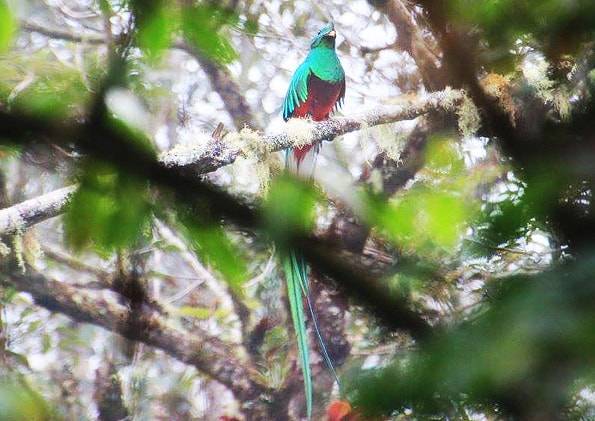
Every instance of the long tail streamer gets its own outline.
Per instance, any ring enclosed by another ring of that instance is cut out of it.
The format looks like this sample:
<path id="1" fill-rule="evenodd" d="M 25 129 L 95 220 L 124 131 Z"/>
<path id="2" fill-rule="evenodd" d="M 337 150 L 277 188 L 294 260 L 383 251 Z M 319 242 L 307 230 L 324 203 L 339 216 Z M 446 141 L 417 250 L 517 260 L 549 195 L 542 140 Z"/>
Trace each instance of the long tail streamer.
<path id="1" fill-rule="evenodd" d="M 320 345 L 320 349 L 325 362 L 339 386 L 339 380 L 322 336 L 317 318 L 311 301 L 309 287 L 308 268 L 303 256 L 294 251 L 290 251 L 283 259 L 283 264 L 287 286 L 287 292 L 293 324 L 295 331 L 304 384 L 308 419 L 312 417 L 313 395 L 312 376 L 309 355 L 310 350 L 307 332 L 306 317 L 304 310 L 304 297 L 306 302 L 315 333 Z M 299 173 L 306 174 L 311 178 L 313 165 L 319 148 L 315 147 L 307 153 L 309 159 L 297 163 L 293 161 L 293 155 L 290 150 L 286 156 L 286 165 Z"/>
<path id="2" fill-rule="evenodd" d="M 290 252 L 288 257 L 285 258 L 283 263 L 286 279 L 288 299 L 298 346 L 298 354 L 300 359 L 304 384 L 308 419 L 311 417 L 313 396 L 312 379 L 309 358 L 309 349 L 306 324 L 302 298 L 303 298 L 303 291 L 307 290 L 307 275 L 304 266 L 299 264 L 298 259 L 294 252 Z"/>

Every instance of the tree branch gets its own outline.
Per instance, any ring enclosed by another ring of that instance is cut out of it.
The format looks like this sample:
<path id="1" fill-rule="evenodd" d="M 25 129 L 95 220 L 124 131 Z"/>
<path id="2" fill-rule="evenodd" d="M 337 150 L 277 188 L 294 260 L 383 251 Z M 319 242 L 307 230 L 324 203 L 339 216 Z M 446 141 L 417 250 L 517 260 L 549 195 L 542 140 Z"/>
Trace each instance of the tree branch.
<path id="1" fill-rule="evenodd" d="M 246 362 L 237 360 L 232 349 L 219 340 L 198 329 L 194 328 L 192 333 L 175 329 L 157 313 L 145 307 L 142 312 L 130 312 L 126 307 L 83 292 L 64 283 L 48 279 L 43 275 L 30 269 L 29 274 L 10 273 L 5 277 L 3 283 L 11 285 L 19 291 L 31 294 L 36 304 L 41 306 L 52 312 L 64 314 L 76 321 L 96 325 L 119 334 L 128 339 L 141 342 L 162 350 L 182 362 L 190 365 L 228 387 L 240 401 L 254 400 L 261 391 L 259 386 L 251 381 L 250 369 Z"/>
<path id="2" fill-rule="evenodd" d="M 429 91 L 441 89 L 445 87 L 443 73 L 439 66 L 440 60 L 427 43 L 420 29 L 416 23 L 410 11 L 402 0 L 387 0 L 380 8 L 387 16 L 394 26 L 397 32 L 398 37 L 395 46 L 409 54 L 415 62 L 422 76 L 424 84 Z"/>
<path id="3" fill-rule="evenodd" d="M 322 122 L 307 122 L 303 120 L 286 126 L 286 131 L 278 134 L 262 136 L 245 129 L 227 136 L 221 140 L 210 137 L 195 145 L 184 145 L 163 153 L 160 158 L 161 163 L 165 166 L 190 175 L 204 174 L 233 163 L 240 156 L 244 153 L 243 147 L 268 153 L 283 150 L 299 144 L 310 144 L 325 140 L 330 141 L 341 135 L 374 126 L 416 118 L 429 112 L 441 109 L 450 109 L 456 106 L 462 97 L 461 91 L 447 90 L 429 94 L 424 97 L 406 101 L 401 105 L 383 107 L 359 116 L 344 118 L 335 118 Z M 23 229 L 63 213 L 77 186 L 69 186 L 10 207 L 0 211 L 0 234 L 13 233 L 19 229 Z M 237 141 L 225 141 L 232 138 Z"/>
<path id="4" fill-rule="evenodd" d="M 207 76 L 213 89 L 219 94 L 228 113 L 231 117 L 237 130 L 241 130 L 244 126 L 249 126 L 256 130 L 260 129 L 249 105 L 245 98 L 240 92 L 240 88 L 227 69 L 220 66 L 200 53 L 197 49 L 184 42 L 177 42 L 173 46 L 185 51 L 191 55 L 197 60 Z"/>
<path id="5" fill-rule="evenodd" d="M 8 208 L 0 210 L 0 235 L 13 234 L 19 230 L 23 230 L 33 225 L 63 213 L 77 187 L 76 185 L 71 185 L 20 203 Z"/>
<path id="6" fill-rule="evenodd" d="M 95 265 L 89 264 L 57 249 L 51 248 L 43 244 L 42 249 L 43 255 L 47 258 L 53 261 L 66 266 L 76 271 L 90 274 L 96 278 L 96 281 L 85 282 L 80 284 L 69 284 L 78 288 L 105 289 L 112 289 L 113 287 L 112 280 L 113 276 L 110 272 Z"/>
<path id="7" fill-rule="evenodd" d="M 93 396 L 97 406 L 99 414 L 98 419 L 101 421 L 112 421 L 129 419 L 129 412 L 124 402 L 121 383 L 118 373 L 112 361 L 105 361 L 104 366 L 97 368 L 95 376 L 95 388 Z"/>
<path id="8" fill-rule="evenodd" d="M 260 129 L 250 107 L 245 98 L 240 92 L 239 86 L 233 79 L 228 70 L 218 65 L 214 62 L 203 55 L 195 48 L 183 40 L 176 40 L 172 45 L 173 48 L 184 51 L 189 54 L 197 60 L 207 76 L 213 88 L 220 96 L 226 109 L 233 121 L 236 129 L 240 130 L 247 125 L 255 129 Z M 38 33 L 53 39 L 63 40 L 78 43 L 84 43 L 96 45 L 106 44 L 107 40 L 105 37 L 98 35 L 80 35 L 59 29 L 45 27 L 29 21 L 22 21 L 21 28 L 26 31 Z"/>
<path id="9" fill-rule="evenodd" d="M 325 141 L 331 141 L 344 134 L 375 126 L 407 120 L 411 120 L 435 110 L 453 109 L 463 98 L 462 91 L 447 89 L 443 91 L 434 92 L 412 100 L 406 99 L 399 105 L 380 107 L 364 114 L 343 118 L 333 118 L 320 122 L 313 122 L 305 120 L 291 120 L 285 127 L 284 132 L 273 135 L 258 136 L 254 139 L 254 132 L 243 130 L 235 134 L 228 135 L 221 141 L 212 138 L 205 144 L 197 145 L 193 147 L 175 148 L 163 154 L 159 160 L 167 167 L 175 167 L 182 170 L 188 170 L 195 173 L 207 173 L 234 162 L 240 156 L 244 153 L 243 147 L 267 153 L 279 151 L 289 148 Z M 238 141 L 226 143 L 226 139 L 233 139 Z"/>
<path id="10" fill-rule="evenodd" d="M 149 182 L 157 189 L 175 194 L 175 200 L 184 206 L 194 209 L 203 209 L 207 206 L 210 215 L 234 224 L 239 228 L 269 232 L 263 210 L 233 196 L 220 188 L 201 181 L 196 176 L 156 158 L 153 152 L 139 146 L 139 142 L 131 141 L 129 134 L 114 129 L 112 125 L 106 123 L 108 112 L 102 99 L 109 86 L 105 86 L 98 94 L 88 117 L 84 122 L 43 118 L 20 111 L 0 111 L 0 131 L 1 136 L 26 145 L 38 138 L 49 144 L 64 144 L 74 142 L 83 154 L 111 165 L 128 176 Z M 385 282 L 380 278 L 372 276 L 366 268 L 342 257 L 327 240 L 287 227 L 287 232 L 292 234 L 288 240 L 289 244 L 304 256 L 313 268 L 338 281 L 345 290 L 385 323 L 390 329 L 405 329 L 418 339 L 426 338 L 435 331 L 422 314 L 411 309 L 407 300 L 390 290 Z M 422 98 L 370 113 L 358 119 L 333 119 L 315 124 L 295 118 L 288 126 L 296 124 L 302 126 L 298 133 L 282 133 L 274 136 L 256 137 L 256 144 L 268 146 L 268 152 L 333 138 L 337 135 L 367 127 L 415 117 L 440 107 L 448 109 L 455 106 L 463 96 L 462 92 L 449 90 L 428 95 Z M 234 160 L 241 148 L 221 142 L 218 150 L 207 152 L 217 154 L 226 148 Z M 416 275 L 426 276 L 423 268 L 410 266 L 409 270 L 415 271 Z M 205 158 L 200 153 L 197 158 Z M 239 137 L 246 134 L 243 130 Z"/>
<path id="11" fill-rule="evenodd" d="M 84 43 L 97 45 L 102 44 L 106 44 L 106 40 L 103 36 L 97 35 L 80 35 L 71 33 L 71 32 L 60 29 L 48 28 L 29 21 L 21 21 L 20 28 L 28 32 L 33 32 L 41 34 L 53 39 L 61 40 L 78 43 Z"/>

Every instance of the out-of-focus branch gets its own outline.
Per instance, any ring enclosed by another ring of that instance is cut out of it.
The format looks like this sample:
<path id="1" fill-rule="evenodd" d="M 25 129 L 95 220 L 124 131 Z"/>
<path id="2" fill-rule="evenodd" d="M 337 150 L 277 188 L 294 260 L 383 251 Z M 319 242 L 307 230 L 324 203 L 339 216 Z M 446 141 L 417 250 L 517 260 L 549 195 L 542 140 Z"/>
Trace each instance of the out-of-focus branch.
<path id="1" fill-rule="evenodd" d="M 577 113 L 564 124 L 545 119 L 545 109 L 535 114 L 527 113 L 533 121 L 528 126 L 514 123 L 509 110 L 504 107 L 497 98 L 489 94 L 480 83 L 479 76 L 480 70 L 479 63 L 468 59 L 474 56 L 471 45 L 465 41 L 465 28 L 461 28 L 449 21 L 448 12 L 444 2 L 421 0 L 417 2 L 424 7 L 430 26 L 437 37 L 444 55 L 444 63 L 454 86 L 465 86 L 473 102 L 481 112 L 483 126 L 487 135 L 497 137 L 502 151 L 511 158 L 516 171 L 521 176 L 529 174 L 537 169 L 541 172 L 544 165 L 559 166 L 565 170 L 570 166 L 582 167 L 575 162 L 588 162 L 592 155 L 594 139 L 592 120 L 595 113 L 595 106 L 593 102 L 585 104 L 583 111 Z M 595 228 L 595 218 L 592 211 L 578 210 L 569 198 L 552 195 L 548 204 L 540 203 L 539 208 L 552 207 L 547 218 L 557 234 L 573 253 L 590 253 L 592 248 L 592 233 Z M 592 184 L 592 170 L 581 173 L 582 180 L 577 180 L 577 185 L 586 180 Z M 535 126 L 536 119 L 542 119 L 546 123 Z M 529 179 L 533 174 L 524 181 L 537 181 Z M 531 109 L 526 103 L 524 109 Z M 583 168 L 591 168 L 587 164 Z M 540 153 L 535 154 L 537 148 Z"/>
<path id="2" fill-rule="evenodd" d="M 113 362 L 108 361 L 105 366 L 96 370 L 94 397 L 99 412 L 98 419 L 101 421 L 110 421 L 123 420 L 129 418 L 129 413 L 124 403 L 121 382 Z"/>
<path id="3" fill-rule="evenodd" d="M 212 87 L 220 96 L 228 113 L 231 117 L 237 130 L 241 130 L 243 127 L 248 126 L 256 130 L 260 129 L 255 117 L 246 99 L 241 93 L 240 88 L 227 69 L 219 65 L 206 57 L 189 44 L 184 42 L 177 42 L 174 46 L 187 52 L 197 60 L 209 79 Z"/>
<path id="4" fill-rule="evenodd" d="M 106 123 L 107 111 L 99 95 L 88 121 L 84 122 L 52 120 L 16 111 L 8 112 L 0 111 L 0 135 L 26 145 L 34 139 L 43 139 L 47 144 L 76 142 L 82 153 L 114 166 L 129 176 L 148 181 L 161 191 L 174 193 L 177 201 L 185 206 L 200 207 L 207 206 L 211 214 L 245 229 L 266 231 L 268 226 L 263 218 L 262 209 L 252 206 L 217 187 L 204 182 L 193 175 L 157 160 L 153 153 L 130 139 L 129 135 L 115 129 Z M 345 290 L 384 322 L 390 329 L 405 329 L 417 338 L 427 338 L 434 330 L 426 319 L 418 312 L 411 309 L 407 300 L 391 291 L 383 280 L 370 275 L 368 270 L 342 257 L 333 250 L 333 245 L 324 239 L 297 231 L 289 239 L 289 244 L 304 256 L 315 269 L 338 281 Z M 463 94 L 457 91 L 450 91 L 431 94 L 419 100 L 378 112 L 371 113 L 359 119 L 335 119 L 315 124 L 297 120 L 295 124 L 307 123 L 310 127 L 306 130 L 302 129 L 298 138 L 288 133 L 264 137 L 268 140 L 270 150 L 276 150 L 329 138 L 367 126 L 391 122 L 403 118 L 412 118 L 441 106 L 447 108 L 455 105 Z M 232 145 L 228 147 L 239 152 L 241 148 Z M 304 132 L 309 136 L 304 139 Z"/>
<path id="5" fill-rule="evenodd" d="M 440 60 L 430 47 L 427 42 L 404 1 L 400 0 L 388 0 L 381 3 L 380 9 L 385 13 L 394 26 L 397 32 L 397 40 L 395 44 L 398 48 L 409 53 L 415 62 L 422 76 L 424 84 L 428 90 L 434 90 L 443 89 L 445 85 L 442 73 L 439 66 Z"/>
<path id="6" fill-rule="evenodd" d="M 48 258 L 56 262 L 67 266 L 74 270 L 91 274 L 99 280 L 99 284 L 104 288 L 110 288 L 112 275 L 109 271 L 103 269 L 97 266 L 89 264 L 57 249 L 51 248 L 43 244 L 42 248 L 43 254 Z"/>
<path id="7" fill-rule="evenodd" d="M 182 40 L 177 40 L 172 45 L 173 48 L 182 50 L 194 57 L 200 64 L 208 78 L 213 88 L 220 96 L 226 109 L 233 121 L 236 129 L 240 130 L 245 126 L 249 126 L 255 129 L 260 129 L 258 124 L 250 107 L 245 98 L 241 93 L 240 88 L 227 69 L 218 65 L 214 62 L 206 57 L 188 43 Z M 93 34 L 84 35 L 76 34 L 56 28 L 50 28 L 28 21 L 22 21 L 21 28 L 26 31 L 38 33 L 53 39 L 63 40 L 78 43 L 84 43 L 96 45 L 105 44 L 107 40 L 105 37 Z"/>
<path id="8" fill-rule="evenodd" d="M 198 286 L 200 283 L 204 283 L 217 298 L 217 300 L 224 309 L 237 316 L 240 324 L 240 332 L 237 338 L 237 342 L 244 342 L 245 338 L 245 332 L 248 322 L 249 311 L 246 306 L 241 300 L 230 288 L 226 288 L 226 284 L 216 279 L 214 275 L 198 261 L 197 257 L 190 251 L 185 243 L 165 224 L 160 221 L 156 221 L 156 227 L 159 235 L 169 243 L 180 249 L 179 255 L 184 262 L 197 274 L 198 278 L 194 285 Z"/>
<path id="9" fill-rule="evenodd" d="M 250 380 L 249 365 L 236 359 L 234 351 L 217 338 L 212 337 L 198 329 L 194 328 L 192 333 L 182 331 L 172 327 L 162 316 L 148 308 L 144 308 L 142 312 L 131 312 L 125 307 L 105 299 L 88 294 L 61 282 L 51 280 L 31 269 L 28 274 L 7 273 L 2 283 L 12 286 L 20 291 L 29 293 L 37 304 L 52 312 L 64 314 L 79 322 L 94 324 L 119 334 L 130 340 L 139 341 L 162 350 L 180 361 L 194 366 L 200 371 L 225 385 L 242 401 L 253 400 L 261 392 L 260 387 Z"/>
<path id="10" fill-rule="evenodd" d="M 208 173 L 233 162 L 244 153 L 241 147 L 264 151 L 268 153 L 282 150 L 293 146 L 297 143 L 306 144 L 332 140 L 341 135 L 370 127 L 405 120 L 413 119 L 432 111 L 454 108 L 462 98 L 462 91 L 445 90 L 412 100 L 405 101 L 400 105 L 379 108 L 361 115 L 347 118 L 335 118 L 322 122 L 314 122 L 299 121 L 295 126 L 288 124 L 285 132 L 273 135 L 260 136 L 256 133 L 243 131 L 230 134 L 238 141 L 226 143 L 226 137 L 222 139 L 206 138 L 204 142 L 175 148 L 161 155 L 160 161 L 165 166 L 190 175 Z M 76 186 L 70 186 L 21 203 L 0 211 L 0 234 L 10 233 L 58 215 L 64 211 Z"/>
<path id="11" fill-rule="evenodd" d="M 100 35 L 90 34 L 86 35 L 74 34 L 68 31 L 56 28 L 50 28 L 28 21 L 22 21 L 20 24 L 20 28 L 25 31 L 38 33 L 48 37 L 49 38 L 73 42 L 80 43 L 84 43 L 97 45 L 106 43 L 106 38 Z"/>

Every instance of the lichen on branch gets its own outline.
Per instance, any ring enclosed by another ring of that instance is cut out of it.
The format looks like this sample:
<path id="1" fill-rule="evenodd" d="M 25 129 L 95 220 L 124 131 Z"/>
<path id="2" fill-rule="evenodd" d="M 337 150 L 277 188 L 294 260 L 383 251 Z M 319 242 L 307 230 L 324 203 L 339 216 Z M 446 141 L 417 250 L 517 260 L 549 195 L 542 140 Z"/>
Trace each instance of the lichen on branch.
<path id="1" fill-rule="evenodd" d="M 350 117 L 333 118 L 320 122 L 312 122 L 308 120 L 290 120 L 281 132 L 273 135 L 265 135 L 248 128 L 227 135 L 222 139 L 216 139 L 203 133 L 198 134 L 193 140 L 160 154 L 159 160 L 163 166 L 198 175 L 210 172 L 235 162 L 238 157 L 245 156 L 255 157 L 259 160 L 273 152 L 322 141 L 331 141 L 344 134 L 380 125 L 406 120 L 411 120 L 433 111 L 452 111 L 461 104 L 465 94 L 461 91 L 448 88 L 443 91 L 435 92 L 413 98 L 407 98 L 395 105 L 381 107 Z M 21 203 L 0 211 L 0 234 L 10 233 L 21 227 L 25 228 L 34 224 L 63 213 L 77 186 L 69 186 Z"/>

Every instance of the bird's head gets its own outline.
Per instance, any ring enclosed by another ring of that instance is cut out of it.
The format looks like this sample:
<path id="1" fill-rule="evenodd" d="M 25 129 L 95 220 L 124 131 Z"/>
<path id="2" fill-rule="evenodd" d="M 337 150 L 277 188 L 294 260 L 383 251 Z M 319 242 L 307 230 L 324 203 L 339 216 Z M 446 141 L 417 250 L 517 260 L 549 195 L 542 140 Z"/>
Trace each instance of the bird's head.
<path id="1" fill-rule="evenodd" d="M 333 22 L 329 22 L 323 27 L 319 31 L 312 39 L 311 44 L 311 49 L 324 45 L 325 46 L 334 48 L 335 44 L 336 33 Z"/>

